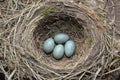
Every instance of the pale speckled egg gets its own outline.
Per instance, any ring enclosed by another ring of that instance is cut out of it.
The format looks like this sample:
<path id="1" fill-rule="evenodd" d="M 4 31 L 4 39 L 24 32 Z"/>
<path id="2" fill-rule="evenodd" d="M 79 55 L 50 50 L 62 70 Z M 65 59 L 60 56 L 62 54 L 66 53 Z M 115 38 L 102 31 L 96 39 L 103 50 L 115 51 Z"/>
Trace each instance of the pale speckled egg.
<path id="1" fill-rule="evenodd" d="M 75 42 L 71 40 L 70 40 L 66 42 L 65 45 L 65 55 L 68 57 L 70 57 L 74 54 L 75 50 Z"/>
<path id="2" fill-rule="evenodd" d="M 47 53 L 48 53 L 52 52 L 55 46 L 55 43 L 53 38 L 49 38 L 46 40 L 45 41 L 43 45 L 43 50 Z"/>
<path id="3" fill-rule="evenodd" d="M 63 33 L 58 33 L 60 34 L 56 34 L 54 37 L 54 39 L 56 43 L 61 43 L 59 44 L 64 43 L 69 40 L 69 36 L 67 34 Z"/>
<path id="4" fill-rule="evenodd" d="M 53 51 L 53 57 L 56 59 L 61 59 L 64 55 L 64 46 L 60 44 L 59 44 L 56 46 L 55 47 Z"/>

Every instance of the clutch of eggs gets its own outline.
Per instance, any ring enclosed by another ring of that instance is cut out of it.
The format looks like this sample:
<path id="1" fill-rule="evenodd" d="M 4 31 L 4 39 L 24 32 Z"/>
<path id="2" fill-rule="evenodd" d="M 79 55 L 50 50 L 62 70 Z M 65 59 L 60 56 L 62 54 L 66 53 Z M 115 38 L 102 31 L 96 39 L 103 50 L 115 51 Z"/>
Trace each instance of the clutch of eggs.
<path id="1" fill-rule="evenodd" d="M 43 45 L 43 48 L 44 52 L 48 54 L 48 53 L 52 53 L 53 57 L 56 59 L 60 59 L 65 55 L 68 57 L 70 57 L 74 54 L 75 50 L 75 42 L 71 40 L 69 40 L 70 38 L 67 34 L 63 33 L 58 33 L 60 34 L 57 34 L 53 37 L 55 38 L 49 38 L 46 40 L 45 41 Z"/>

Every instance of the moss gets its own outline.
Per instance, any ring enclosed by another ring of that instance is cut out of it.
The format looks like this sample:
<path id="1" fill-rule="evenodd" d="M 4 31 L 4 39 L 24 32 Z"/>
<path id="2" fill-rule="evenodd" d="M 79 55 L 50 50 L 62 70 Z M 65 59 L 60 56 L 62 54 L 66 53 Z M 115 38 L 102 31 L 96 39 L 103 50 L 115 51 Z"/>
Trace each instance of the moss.
<path id="1" fill-rule="evenodd" d="M 92 37 L 88 37 L 90 38 L 87 38 L 87 41 L 89 45 L 91 45 L 93 41 Z"/>
<path id="2" fill-rule="evenodd" d="M 55 6 L 50 6 L 52 7 L 44 7 L 46 8 L 42 11 L 41 15 L 44 16 L 48 15 L 49 14 L 58 10 L 59 10 L 59 7 Z"/>

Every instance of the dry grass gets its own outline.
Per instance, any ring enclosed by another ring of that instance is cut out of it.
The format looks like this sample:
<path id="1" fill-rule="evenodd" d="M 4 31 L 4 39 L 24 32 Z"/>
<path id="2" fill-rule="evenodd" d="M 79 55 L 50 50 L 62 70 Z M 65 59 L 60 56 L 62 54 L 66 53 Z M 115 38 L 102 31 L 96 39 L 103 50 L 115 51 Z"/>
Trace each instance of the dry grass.
<path id="1" fill-rule="evenodd" d="M 7 0 L 9 1 L 0 2 L 0 12 L 1 10 L 0 17 L 0 73 L 4 73 L 6 80 L 48 80 L 70 79 L 81 80 L 117 80 L 120 75 L 120 48 L 119 35 L 117 34 L 114 21 L 116 16 L 114 12 L 114 2 L 111 0 L 108 2 L 103 0 L 83 0 L 79 1 L 75 0 L 75 2 L 71 0 L 70 1 L 58 0 L 50 1 L 25 0 L 27 1 L 19 0 Z M 56 60 L 49 55 L 44 54 L 42 50 L 42 46 L 43 42 L 46 38 L 50 37 L 59 32 L 64 32 L 70 35 L 70 36 L 76 43 L 76 48 L 77 46 L 76 52 L 74 56 L 70 58 L 64 58 L 61 60 Z M 111 14 L 108 14 L 108 10 L 112 12 Z M 107 4 L 110 3 L 111 7 Z"/>

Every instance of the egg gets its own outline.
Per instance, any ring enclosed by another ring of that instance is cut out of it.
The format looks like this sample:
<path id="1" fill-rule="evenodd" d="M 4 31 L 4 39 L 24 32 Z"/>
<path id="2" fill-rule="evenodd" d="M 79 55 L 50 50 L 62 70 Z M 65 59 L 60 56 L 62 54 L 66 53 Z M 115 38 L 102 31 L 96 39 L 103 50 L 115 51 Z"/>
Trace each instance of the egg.
<path id="1" fill-rule="evenodd" d="M 68 57 L 70 57 L 74 54 L 75 50 L 75 42 L 71 40 L 70 40 L 66 42 L 65 45 L 65 55 Z"/>
<path id="2" fill-rule="evenodd" d="M 49 38 L 46 40 L 45 41 L 43 45 L 43 50 L 47 53 L 48 53 L 52 52 L 55 46 L 55 43 L 53 38 Z"/>
<path id="3" fill-rule="evenodd" d="M 59 44 L 64 43 L 69 40 L 69 36 L 67 34 L 63 33 L 58 33 L 60 34 L 56 34 L 54 37 L 54 39 L 56 43 L 61 43 Z"/>
<path id="4" fill-rule="evenodd" d="M 53 57 L 56 59 L 61 59 L 64 55 L 64 46 L 60 44 L 59 44 L 57 45 L 56 45 L 53 51 Z"/>

